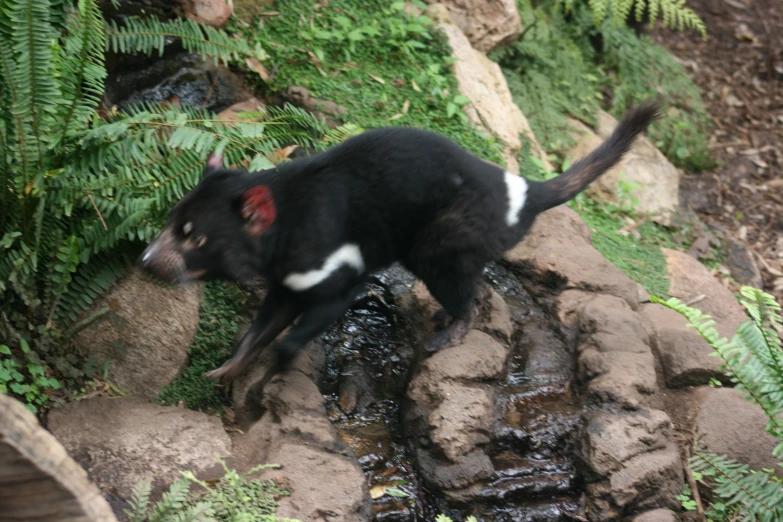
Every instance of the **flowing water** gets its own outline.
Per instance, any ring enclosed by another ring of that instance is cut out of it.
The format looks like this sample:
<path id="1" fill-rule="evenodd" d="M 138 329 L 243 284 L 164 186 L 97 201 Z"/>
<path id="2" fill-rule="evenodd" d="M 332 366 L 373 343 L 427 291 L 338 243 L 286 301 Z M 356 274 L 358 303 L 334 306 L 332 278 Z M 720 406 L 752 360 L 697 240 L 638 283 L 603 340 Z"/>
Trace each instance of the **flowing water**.
<path id="1" fill-rule="evenodd" d="M 448 500 L 438 492 L 429 489 L 416 470 L 410 445 L 401 422 L 405 391 L 416 361 L 409 331 L 394 303 L 396 294 L 408 291 L 414 280 L 406 272 L 395 268 L 383 273 L 372 282 L 370 289 L 347 315 L 324 335 L 328 356 L 328 374 L 324 387 L 330 417 L 342 439 L 353 448 L 375 494 L 383 493 L 383 487 L 397 487 L 373 500 L 374 521 L 434 521 L 436 513 L 448 514 L 457 522 L 470 513 L 485 521 L 561 521 L 578 519 L 583 488 L 574 463 L 574 438 L 580 423 L 581 404 L 572 392 L 574 358 L 566 343 L 560 338 L 558 322 L 540 308 L 517 276 L 502 267 L 493 265 L 487 272 L 486 278 L 507 303 L 515 328 L 508 374 L 496 393 L 497 415 L 488 451 L 495 468 L 495 476 L 484 482 L 475 484 L 461 495 L 461 501 Z"/>

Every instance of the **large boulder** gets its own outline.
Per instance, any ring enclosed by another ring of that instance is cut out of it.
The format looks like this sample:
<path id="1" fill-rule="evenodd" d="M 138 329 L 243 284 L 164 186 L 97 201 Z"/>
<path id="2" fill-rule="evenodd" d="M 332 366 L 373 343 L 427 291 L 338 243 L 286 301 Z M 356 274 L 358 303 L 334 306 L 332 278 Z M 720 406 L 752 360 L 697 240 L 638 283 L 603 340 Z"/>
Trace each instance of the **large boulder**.
<path id="1" fill-rule="evenodd" d="M 137 268 L 133 270 L 97 302 L 94 309 L 108 307 L 109 311 L 75 336 L 74 341 L 86 353 L 101 362 L 108 362 L 109 378 L 123 390 L 152 399 L 183 371 L 187 362 L 187 352 L 194 339 L 199 318 L 199 311 L 202 295 L 202 285 L 193 283 L 186 286 L 170 287 L 163 285 Z"/>
<path id="2" fill-rule="evenodd" d="M 505 253 L 505 260 L 524 269 L 531 269 L 541 281 L 550 281 L 564 290 L 573 289 L 596 291 L 622 298 L 634 309 L 638 308 L 639 300 L 638 285 L 597 251 L 585 238 L 588 237 L 589 231 L 577 214 L 568 207 L 559 206 L 545 212 L 538 217 L 527 236 L 513 248 Z"/>
<path id="3" fill-rule="evenodd" d="M 718 388 L 704 387 L 699 390 L 698 396 L 702 400 L 695 421 L 695 428 L 700 440 L 710 451 L 730 457 L 759 471 L 765 468 L 775 469 L 780 476 L 783 472 L 777 464 L 781 460 L 772 457 L 772 451 L 780 441 L 765 431 L 768 420 L 761 408 L 745 399 L 738 391 L 732 388 Z"/>
<path id="4" fill-rule="evenodd" d="M 452 18 L 454 23 L 466 36 L 473 48 L 479 51 L 486 53 L 501 45 L 513 42 L 522 34 L 521 20 L 514 0 L 424 0 L 430 4 L 439 3 L 445 6 Z"/>
<path id="5" fill-rule="evenodd" d="M 0 507 L 0 522 L 32 521 L 85 522 L 117 522 L 114 514 L 96 486 L 88 479 L 87 474 L 67 453 L 65 449 L 36 419 L 20 402 L 0 392 Z"/>
<path id="6" fill-rule="evenodd" d="M 196 22 L 216 28 L 223 28 L 233 13 L 229 4 L 226 0 L 182 0 L 183 16 Z"/>
<path id="7" fill-rule="evenodd" d="M 588 193 L 606 196 L 617 201 L 624 180 L 638 185 L 631 190 L 629 195 L 638 199 L 638 211 L 659 214 L 668 217 L 679 208 L 679 172 L 653 144 L 645 136 L 640 136 L 629 151 L 620 162 L 588 187 Z M 575 120 L 569 120 L 570 124 L 577 129 L 575 136 L 578 144 L 569 152 L 573 160 L 579 159 L 592 151 L 611 135 L 618 123 L 616 118 L 601 110 L 597 116 L 597 126 L 595 131 Z"/>
<path id="8" fill-rule="evenodd" d="M 222 476 L 222 469 L 216 458 L 230 458 L 231 442 L 219 418 L 183 408 L 160 406 L 136 397 L 96 398 L 72 402 L 48 414 L 48 428 L 63 445 L 71 456 L 86 469 L 90 477 L 117 506 L 124 508 L 132 497 L 132 490 L 141 480 L 152 480 L 153 498 L 157 498 L 173 482 L 181 478 L 180 471 L 191 471 L 198 476 L 211 479 Z"/>
<path id="9" fill-rule="evenodd" d="M 680 314 L 658 304 L 643 304 L 641 314 L 658 351 L 667 385 L 673 387 L 708 384 L 711 378 L 726 379 L 720 371 L 721 360 L 713 355 L 714 351 L 709 345 L 694 329 L 686 327 L 687 320 Z M 670 282 L 670 294 L 684 302 L 696 301 L 693 306 L 712 316 L 716 322 L 714 326 L 721 336 L 731 339 L 739 326 L 747 317 L 743 309 L 731 292 L 717 281 L 701 263 L 687 254 L 669 249 L 662 249 L 666 259 Z"/>
<path id="10" fill-rule="evenodd" d="M 281 468 L 267 470 L 260 477 L 264 479 L 273 479 L 282 488 L 290 492 L 290 496 L 280 498 L 279 516 L 309 522 L 321 522 L 335 520 L 350 522 L 364 522 L 369 519 L 371 499 L 364 475 L 351 449 L 338 438 L 336 431 L 328 419 L 321 392 L 311 376 L 317 374 L 324 359 L 309 352 L 323 350 L 317 343 L 312 344 L 298 355 L 292 363 L 292 370 L 275 374 L 260 392 L 261 405 L 255 409 L 264 413 L 237 441 L 235 454 L 238 468 L 243 469 L 266 463 L 277 464 Z"/>
<path id="11" fill-rule="evenodd" d="M 472 101 L 464 109 L 470 121 L 498 138 L 504 146 L 503 158 L 508 171 L 518 173 L 519 167 L 516 158 L 523 145 L 518 136 L 523 135 L 532 145 L 532 153 L 538 157 L 549 167 L 546 156 L 538 144 L 527 120 L 518 107 L 514 104 L 505 78 L 499 66 L 473 47 L 459 26 L 455 24 L 448 8 L 441 4 L 432 4 L 426 13 L 436 22 L 437 27 L 443 31 L 447 37 L 455 59 L 454 68 L 460 92 Z M 513 1 L 507 2 L 513 5 Z"/>

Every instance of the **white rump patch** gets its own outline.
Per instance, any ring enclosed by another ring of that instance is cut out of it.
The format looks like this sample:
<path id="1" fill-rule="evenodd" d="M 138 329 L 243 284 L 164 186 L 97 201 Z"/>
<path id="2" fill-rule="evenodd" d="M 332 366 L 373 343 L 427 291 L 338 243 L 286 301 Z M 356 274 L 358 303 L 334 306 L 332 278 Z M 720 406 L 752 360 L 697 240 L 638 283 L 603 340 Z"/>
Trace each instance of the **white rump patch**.
<path id="1" fill-rule="evenodd" d="M 325 280 L 333 273 L 343 266 L 349 266 L 355 268 L 360 274 L 364 269 L 364 262 L 358 245 L 354 244 L 345 244 L 330 255 L 324 262 L 321 268 L 302 273 L 291 273 L 284 279 L 283 283 L 288 287 L 295 291 L 303 291 L 313 287 Z"/>
<path id="2" fill-rule="evenodd" d="M 524 178 L 506 171 L 504 177 L 507 189 L 508 207 L 506 218 L 506 222 L 509 227 L 516 225 L 519 221 L 519 214 L 525 203 L 528 185 Z"/>

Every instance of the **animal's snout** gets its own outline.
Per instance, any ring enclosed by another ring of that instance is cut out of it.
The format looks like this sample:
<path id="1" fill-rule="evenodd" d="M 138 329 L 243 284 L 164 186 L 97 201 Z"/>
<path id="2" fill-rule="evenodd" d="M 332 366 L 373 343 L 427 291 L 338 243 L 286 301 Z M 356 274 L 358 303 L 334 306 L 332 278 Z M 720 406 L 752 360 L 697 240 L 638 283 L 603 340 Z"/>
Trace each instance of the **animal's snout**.
<path id="1" fill-rule="evenodd" d="M 138 262 L 142 268 L 154 274 L 165 281 L 172 283 L 181 282 L 186 271 L 185 262 L 181 252 L 176 247 L 176 243 L 171 232 L 165 228 L 158 238 L 152 241 L 139 257 Z"/>

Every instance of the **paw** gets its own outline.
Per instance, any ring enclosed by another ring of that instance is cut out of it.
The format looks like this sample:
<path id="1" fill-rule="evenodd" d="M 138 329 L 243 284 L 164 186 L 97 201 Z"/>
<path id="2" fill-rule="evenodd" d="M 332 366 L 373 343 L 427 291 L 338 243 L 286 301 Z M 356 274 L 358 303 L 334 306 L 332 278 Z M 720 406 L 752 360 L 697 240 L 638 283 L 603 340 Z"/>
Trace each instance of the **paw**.
<path id="1" fill-rule="evenodd" d="M 227 380 L 231 380 L 238 376 L 241 370 L 236 363 L 229 360 L 219 368 L 207 372 L 203 375 L 209 379 L 218 380 L 223 378 Z"/>
<path id="2" fill-rule="evenodd" d="M 443 307 L 433 314 L 431 321 L 433 324 L 435 331 L 443 330 L 453 321 L 450 315 Z"/>
<path id="3" fill-rule="evenodd" d="M 453 345 L 453 329 L 447 328 L 436 332 L 425 341 L 424 346 L 427 351 L 433 353 Z"/>

